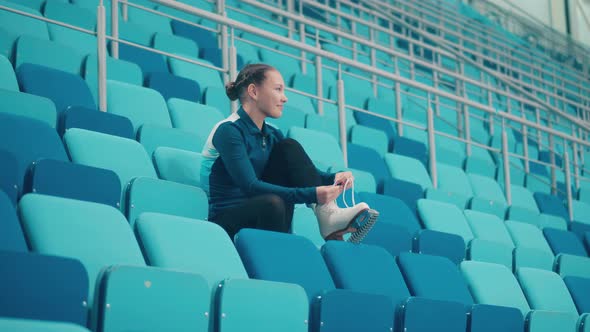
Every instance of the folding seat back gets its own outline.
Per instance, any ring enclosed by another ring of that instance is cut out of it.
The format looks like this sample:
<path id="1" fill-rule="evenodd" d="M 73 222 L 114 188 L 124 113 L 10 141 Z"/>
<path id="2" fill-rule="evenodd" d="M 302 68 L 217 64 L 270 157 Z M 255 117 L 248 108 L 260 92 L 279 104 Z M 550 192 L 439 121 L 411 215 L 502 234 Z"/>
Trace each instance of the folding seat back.
<path id="1" fill-rule="evenodd" d="M 24 117 L 13 115 L 0 113 L 0 148 L 13 155 L 17 162 L 17 184 L 19 189 L 19 193 L 22 192 L 25 172 L 31 163 L 41 158 L 48 158 L 65 161 L 68 160 L 64 147 L 55 130 L 46 124 L 42 122 Z"/>
<path id="2" fill-rule="evenodd" d="M 17 69 L 17 76 L 24 92 L 48 98 L 55 103 L 55 107 L 58 112 L 64 112 L 68 107 L 79 106 L 91 109 L 96 109 L 96 105 L 89 88 L 85 81 L 80 77 L 74 74 L 40 65 L 29 63 L 21 64 Z M 59 84 L 54 83 L 59 81 Z"/>
<path id="3" fill-rule="evenodd" d="M 394 147 L 394 142 L 398 136 L 397 135 L 397 131 L 394 123 L 386 119 L 369 114 L 360 112 L 354 112 L 354 117 L 357 123 L 357 124 L 384 132 L 387 138 L 388 142 L 388 151 L 392 151 Z M 390 115 L 393 117 L 395 115 Z"/>
<path id="4" fill-rule="evenodd" d="M 577 309 L 563 280 L 559 275 L 551 271 L 529 268 L 522 268 L 517 271 L 516 275 L 523 290 L 532 309 L 539 310 L 546 310 L 578 314 Z"/>
<path id="5" fill-rule="evenodd" d="M 4 56 L 0 54 L 0 89 L 12 91 L 19 91 L 19 87 L 16 78 L 15 73 L 9 60 Z"/>
<path id="6" fill-rule="evenodd" d="M 586 313 L 590 312 L 590 299 L 586 295 L 590 293 L 590 279 L 586 278 L 576 277 L 565 277 L 564 282 L 566 285 L 572 298 L 576 305 L 577 309 L 579 313 Z"/>
<path id="7" fill-rule="evenodd" d="M 168 72 L 168 68 L 167 64 L 162 55 L 154 53 L 138 48 L 121 43 L 119 46 L 119 59 L 134 63 L 138 65 L 141 69 L 144 77 L 149 73 L 161 72 L 166 73 Z"/>
<path id="8" fill-rule="evenodd" d="M 510 219 L 519 220 L 535 219 L 540 213 L 539 209 L 532 194 L 529 190 L 524 187 L 515 185 L 511 185 L 511 193 L 512 201 L 508 213 Z"/>
<path id="9" fill-rule="evenodd" d="M 171 35 L 172 31 L 170 23 L 172 20 L 167 17 L 163 16 L 153 13 L 137 8 L 132 7 L 128 9 L 128 13 L 129 21 L 134 23 L 144 28 L 157 33 L 163 33 L 161 34 Z M 140 4 L 149 8 L 154 8 L 156 4 L 145 1 Z"/>
<path id="10" fill-rule="evenodd" d="M 470 307 L 474 302 L 467 285 L 461 273 L 456 265 L 448 259 L 442 257 L 423 254 L 407 253 L 402 253 L 398 258 L 397 262 L 412 295 L 436 300 L 458 302 Z"/>
<path id="11" fill-rule="evenodd" d="M 474 174 L 470 174 L 468 175 L 474 194 L 474 196 L 471 202 L 471 209 L 494 214 L 503 219 L 504 217 L 507 206 L 506 200 L 498 183 L 492 179 Z"/>
<path id="12" fill-rule="evenodd" d="M 297 140 L 303 147 L 309 155 L 311 160 L 317 163 L 316 167 L 325 170 L 331 167 L 335 169 L 344 169 L 344 161 L 342 156 L 342 152 L 336 140 L 328 134 L 304 128 L 293 127 L 289 130 L 288 137 Z M 324 142 L 321 144 L 317 144 L 317 142 Z"/>
<path id="13" fill-rule="evenodd" d="M 123 82 L 135 85 L 142 86 L 144 81 L 141 67 L 135 63 L 128 61 L 111 57 L 107 57 L 106 61 L 107 71 L 107 79 Z M 98 104 L 98 58 L 96 54 L 91 54 L 86 57 L 84 72 L 84 77 L 94 97 L 96 103 Z"/>
<path id="14" fill-rule="evenodd" d="M 514 244 L 507 229 L 503 221 L 496 216 L 491 214 L 470 210 L 465 210 L 464 214 L 469 225 L 475 237 L 479 239 L 500 243 L 510 248 L 514 248 Z"/>
<path id="15" fill-rule="evenodd" d="M 150 212 L 174 215 L 188 218 L 206 220 L 208 213 L 208 201 L 205 192 L 199 188 L 168 181 L 161 180 L 145 177 L 140 177 L 131 181 L 127 194 L 127 217 L 132 227 L 134 226 L 138 218 L 140 218 L 142 213 Z"/>
<path id="16" fill-rule="evenodd" d="M 475 332 L 480 332 L 507 331 L 516 332 L 523 331 L 525 324 L 524 319 L 519 309 L 499 306 L 485 305 L 480 305 L 478 304 L 473 306 L 470 315 L 469 320 L 470 331 Z"/>
<path id="17" fill-rule="evenodd" d="M 20 170 L 19 172 L 18 162 L 14 154 L 4 150 L 0 150 L 0 191 L 5 195 L 7 200 L 13 205 L 16 205 L 19 191 L 19 186 L 21 182 L 19 176 Z"/>
<path id="18" fill-rule="evenodd" d="M 214 86 L 210 86 L 205 88 L 201 99 L 201 103 L 215 108 L 219 110 L 225 116 L 229 116 L 231 112 L 230 102 L 225 92 L 224 88 Z"/>
<path id="19" fill-rule="evenodd" d="M 259 51 L 259 55 L 261 59 L 264 63 L 268 64 L 278 69 L 281 73 L 287 79 L 293 76 L 293 75 L 301 73 L 300 62 L 299 60 L 292 57 L 286 55 L 280 54 L 272 50 L 260 49 Z"/>
<path id="20" fill-rule="evenodd" d="M 521 247 L 526 248 L 540 250 L 548 253 L 552 253 L 552 251 L 544 237 L 542 233 L 539 229 L 532 225 L 515 221 L 509 220 L 505 222 L 505 224 L 507 229 L 510 234 L 514 244 L 517 248 Z"/>
<path id="21" fill-rule="evenodd" d="M 141 144 L 133 140 L 123 138 L 76 128 L 72 128 L 65 133 L 64 138 L 65 143 L 72 161 L 79 164 L 112 170 L 118 175 L 121 182 L 122 193 L 128 184 L 133 178 L 141 176 L 155 178 L 157 177 L 154 167 L 147 153 Z"/>
<path id="22" fill-rule="evenodd" d="M 473 192 L 468 178 L 464 171 L 459 168 L 443 164 L 437 164 L 438 182 L 438 189 L 451 193 L 458 194 L 466 200 L 473 196 Z"/>
<path id="23" fill-rule="evenodd" d="M 274 126 L 281 130 L 282 134 L 286 134 L 291 127 L 297 127 L 301 128 L 305 127 L 306 119 L 306 113 L 305 113 L 297 108 L 292 107 L 292 105 L 284 105 L 283 112 L 280 118 L 274 119 L 266 120 L 266 123 Z"/>
<path id="24" fill-rule="evenodd" d="M 200 167 L 202 160 L 202 156 L 200 153 L 196 153 L 184 150 L 166 147 L 159 147 L 154 151 L 153 156 L 154 165 L 160 179 L 171 181 L 192 186 L 200 187 Z"/>
<path id="25" fill-rule="evenodd" d="M 364 244 L 380 246 L 387 250 L 394 257 L 399 255 L 400 253 L 412 251 L 412 235 L 404 228 L 397 225 L 386 223 L 377 223 L 363 240 Z"/>
<path id="26" fill-rule="evenodd" d="M 175 98 L 168 101 L 168 107 L 173 127 L 185 130 L 204 138 L 207 138 L 215 125 L 224 119 L 224 118 L 220 111 L 213 107 L 184 100 Z"/>
<path id="27" fill-rule="evenodd" d="M 26 93 L 15 91 L 4 90 L 0 88 L 0 113 L 7 113 L 32 118 L 47 123 L 50 127 L 55 127 L 56 125 L 57 114 L 55 105 L 52 100 L 44 97 Z"/>
<path id="28" fill-rule="evenodd" d="M 118 264 L 127 264 L 141 266 L 145 265 L 144 259 L 133 233 L 127 224 L 123 215 L 115 208 L 102 204 L 36 194 L 28 194 L 22 198 L 19 204 L 19 208 L 22 224 L 31 250 L 43 254 L 67 257 L 78 259 L 84 266 L 88 273 L 89 286 L 88 307 L 93 303 L 94 295 L 94 286 L 102 269 L 108 266 Z"/>
<path id="29" fill-rule="evenodd" d="M 393 178 L 410 182 L 415 183 L 421 186 L 424 191 L 429 188 L 433 188 L 432 182 L 423 164 L 419 161 L 413 158 L 392 154 L 386 154 L 384 158 L 390 173 Z"/>
<path id="30" fill-rule="evenodd" d="M 223 88 L 223 83 L 219 72 L 214 69 L 198 64 L 191 63 L 173 58 L 169 58 L 168 61 L 171 73 L 175 75 L 196 81 L 203 90 L 210 87 Z M 199 62 L 209 66 L 213 66 L 213 64 L 205 60 L 199 59 Z"/>
<path id="31" fill-rule="evenodd" d="M 89 330 L 77 324 L 34 320 L 23 319 L 5 318 L 0 318 L 0 329 L 8 331 L 35 332 L 89 332 Z"/>
<path id="32" fill-rule="evenodd" d="M 462 237 L 454 234 L 425 229 L 420 231 L 414 236 L 413 247 L 412 251 L 417 253 L 444 257 L 452 261 L 453 263 L 458 264 L 466 258 L 466 246 Z"/>
<path id="33" fill-rule="evenodd" d="M 3 251 L 24 252 L 28 251 L 27 245 L 13 204 L 3 191 L 0 190 L 0 250 Z"/>
<path id="34" fill-rule="evenodd" d="M 49 40 L 48 28 L 46 23 L 42 21 L 26 16 L 4 10 L 0 11 L 0 19 L 3 23 L 3 27 L 20 35 L 33 36 L 45 40 Z M 27 12 L 31 14 L 41 16 L 41 13 L 37 10 L 21 5 L 12 3 L 7 6 L 15 9 Z M 3 4 L 8 4 L 7 2 L 3 2 Z"/>
<path id="35" fill-rule="evenodd" d="M 300 94 L 295 92 L 290 91 L 287 95 L 288 100 L 287 105 L 291 107 L 295 108 L 307 114 L 313 114 L 316 112 L 313 104 L 311 98 Z"/>
<path id="36" fill-rule="evenodd" d="M 195 102 L 199 102 L 201 98 L 201 93 L 199 84 L 196 81 L 181 77 L 176 76 L 166 73 L 155 72 L 157 73 L 150 73 L 146 80 L 146 87 L 153 89 L 159 92 L 167 101 L 172 98 L 177 98 Z"/>
<path id="37" fill-rule="evenodd" d="M 462 212 L 454 205 L 427 199 L 420 199 L 417 203 L 418 211 L 423 224 L 427 229 L 454 234 L 462 237 L 465 243 L 466 244 L 474 238 L 473 234 Z"/>
<path id="38" fill-rule="evenodd" d="M 121 186 L 119 178 L 114 172 L 109 170 L 49 159 L 41 159 L 31 165 L 26 175 L 24 192 L 55 196 L 99 203 L 109 205 L 118 209 L 120 206 L 121 190 Z"/>
<path id="39" fill-rule="evenodd" d="M 67 23 L 79 27 L 90 30 L 94 30 L 96 27 L 96 17 L 88 10 L 84 8 L 76 6 L 72 4 L 62 2 L 58 0 L 46 1 L 44 8 L 44 16 L 51 19 Z"/>
<path id="40" fill-rule="evenodd" d="M 581 256 L 566 254 L 561 254 L 556 257 L 554 265 L 554 271 L 560 274 L 560 276 L 565 277 L 572 276 L 577 277 L 590 278 L 590 259 Z"/>
<path id="41" fill-rule="evenodd" d="M 193 40 L 200 47 L 212 47 L 217 45 L 217 42 L 213 33 L 203 28 L 194 26 L 189 24 L 178 21 L 172 21 L 171 24 L 173 31 L 176 36 L 179 36 Z"/>
<path id="42" fill-rule="evenodd" d="M 165 326 L 169 329 L 187 329 L 197 331 L 207 331 L 209 327 L 210 302 L 209 298 L 210 290 L 206 281 L 200 275 L 149 267 L 141 267 L 125 265 L 116 265 L 105 270 L 100 281 L 99 288 L 100 298 L 95 306 L 97 310 L 95 314 L 96 331 L 149 330 L 161 326 Z M 162 299 L 174 299 L 167 301 L 162 301 Z"/>
<path id="43" fill-rule="evenodd" d="M 565 220 L 569 220 L 568 214 L 562 201 L 556 196 L 544 193 L 538 192 L 534 192 L 533 196 L 539 208 L 541 213 L 553 215 L 563 218 Z"/>
<path id="44" fill-rule="evenodd" d="M 348 166 L 352 168 L 370 172 L 374 177 L 377 183 L 377 192 L 382 192 L 385 179 L 390 177 L 387 167 L 382 157 L 374 150 L 363 146 L 349 143 L 347 147 L 348 149 Z"/>
<path id="45" fill-rule="evenodd" d="M 131 121 L 126 117 L 110 113 L 98 111 L 81 107 L 71 107 L 60 115 L 60 119 L 58 127 L 59 134 L 63 136 L 66 131 L 71 128 L 78 128 L 102 133 L 129 139 L 135 139 L 135 133 Z"/>
<path id="46" fill-rule="evenodd" d="M 567 254 L 580 256 L 584 257 L 588 256 L 583 244 L 577 236 L 572 232 L 565 230 L 560 230 L 552 228 L 544 228 L 543 233 L 552 250 L 555 255 L 562 254 Z"/>
<path id="47" fill-rule="evenodd" d="M 176 54 L 181 56 L 188 57 L 197 58 L 199 54 L 199 47 L 193 40 L 182 37 L 163 33 L 159 32 L 154 35 L 153 44 L 154 48 L 169 53 Z"/>
<path id="48" fill-rule="evenodd" d="M 23 36 L 17 40 L 16 49 L 16 53 L 15 68 L 19 68 L 22 64 L 29 63 L 38 65 L 54 69 L 76 75 L 80 75 L 83 62 L 85 55 L 65 45 L 50 41 L 30 36 Z"/>
<path id="49" fill-rule="evenodd" d="M 257 280 L 250 280 L 234 279 L 223 282 L 219 295 L 219 308 L 221 315 L 218 328 L 220 332 L 229 332 L 249 330 L 268 332 L 279 330 L 283 331 L 304 332 L 308 331 L 308 304 L 305 292 L 301 286 L 292 284 Z"/>
<path id="50" fill-rule="evenodd" d="M 321 296 L 323 292 L 335 289 L 330 273 L 320 253 L 310 240 L 300 236 L 252 229 L 243 229 L 235 236 L 235 244 L 250 278 L 281 282 L 296 283 L 305 289 L 310 302 L 317 296 Z"/>
<path id="51" fill-rule="evenodd" d="M 384 249 L 380 247 L 368 245 L 355 245 L 350 243 L 338 241 L 328 241 L 322 248 L 322 254 L 337 288 L 387 296 L 395 307 L 409 297 L 410 293 L 408 289 L 401 273 L 395 262 L 394 258 Z M 353 260 L 355 264 L 350 264 Z"/>
<path id="52" fill-rule="evenodd" d="M 573 220 L 583 223 L 588 224 L 590 224 L 590 204 L 585 203 L 580 201 L 572 200 L 573 218 Z"/>
<path id="53" fill-rule="evenodd" d="M 89 287 L 88 276 L 84 267 L 78 260 L 64 257 L 49 256 L 36 254 L 9 252 L 0 252 L 0 289 L 3 295 L 0 301 L 0 313 L 3 317 L 68 322 L 84 326 L 87 322 L 87 309 L 84 304 L 87 300 Z"/>
<path id="54" fill-rule="evenodd" d="M 514 249 L 503 244 L 497 242 L 475 238 L 469 243 L 467 251 L 467 259 L 469 260 L 492 263 L 504 265 L 513 271 L 513 260 L 514 262 L 513 253 Z"/>
<path id="55" fill-rule="evenodd" d="M 529 313 L 530 308 L 526 298 L 515 277 L 509 269 L 503 265 L 483 262 L 469 261 L 463 261 L 460 266 L 461 271 L 468 283 L 473 298 L 476 303 L 500 306 L 511 307 L 519 309 L 524 317 Z"/>
<path id="56" fill-rule="evenodd" d="M 365 202 L 374 209 L 380 212 L 380 222 L 392 224 L 405 228 L 412 235 L 416 233 L 422 227 L 416 217 L 404 202 L 399 199 L 392 197 L 383 195 L 366 193 L 359 193 L 359 199 Z"/>
<path id="57" fill-rule="evenodd" d="M 465 306 L 461 303 L 445 301 L 439 301 L 427 298 L 416 297 L 412 297 L 403 303 L 402 309 L 403 321 L 400 322 L 400 329 L 406 331 L 433 331 L 439 329 L 450 332 L 458 332 L 465 331 L 467 327 L 466 312 Z M 424 319 L 424 313 L 429 313 L 429 319 Z"/>
<path id="58" fill-rule="evenodd" d="M 407 136 L 401 137 L 394 137 L 394 142 L 393 151 L 395 154 L 413 158 L 419 160 L 426 167 L 428 159 L 427 150 L 427 145 L 421 141 L 417 140 L 409 135 L 405 134 Z"/>
<path id="59" fill-rule="evenodd" d="M 360 125 L 356 125 L 352 127 L 350 134 L 350 143 L 359 145 L 374 149 L 376 151 L 383 157 L 388 151 L 389 140 L 384 132 L 377 129 L 371 128 Z"/>
<path id="60" fill-rule="evenodd" d="M 129 118 L 133 124 L 136 133 L 143 124 L 150 124 L 168 128 L 172 127 L 165 100 L 157 91 L 121 82 L 110 81 L 107 83 L 109 92 L 107 96 L 107 106 L 108 112 Z"/>
<path id="61" fill-rule="evenodd" d="M 162 127 L 155 125 L 146 124 L 140 128 L 137 134 L 138 141 L 142 144 L 149 156 L 152 156 L 153 152 L 159 147 L 170 147 L 195 152 L 201 152 L 205 143 L 203 138 L 200 136 L 188 131 L 174 128 Z"/>

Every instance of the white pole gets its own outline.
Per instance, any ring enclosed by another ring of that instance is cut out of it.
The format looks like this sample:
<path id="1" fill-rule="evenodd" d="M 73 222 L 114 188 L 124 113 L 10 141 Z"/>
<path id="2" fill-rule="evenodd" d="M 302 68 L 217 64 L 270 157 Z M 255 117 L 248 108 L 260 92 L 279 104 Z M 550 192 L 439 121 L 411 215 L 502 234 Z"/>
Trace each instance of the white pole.
<path id="1" fill-rule="evenodd" d="M 107 98 L 106 83 L 107 79 L 106 56 L 107 52 L 106 47 L 106 37 L 105 28 L 106 22 L 105 8 L 102 0 L 100 2 L 97 11 L 97 28 L 98 66 L 98 83 L 99 105 L 99 110 L 105 112 L 107 111 Z"/>
<path id="2" fill-rule="evenodd" d="M 337 82 L 338 94 L 338 111 L 339 129 L 339 133 L 340 143 L 343 154 L 343 158 L 345 163 L 345 167 L 348 167 L 347 150 L 347 143 L 346 120 L 345 100 L 344 89 L 344 82 L 342 76 L 342 71 L 340 63 L 338 66 L 338 78 Z"/>
<path id="3" fill-rule="evenodd" d="M 111 0 L 111 33 L 113 38 L 118 39 L 119 37 L 118 6 L 118 0 Z M 119 43 L 114 39 L 111 43 L 111 52 L 114 59 L 119 59 Z"/>
<path id="4" fill-rule="evenodd" d="M 436 152 L 434 126 L 434 113 L 431 106 L 431 98 L 430 93 L 428 93 L 427 100 L 428 104 L 427 109 L 427 127 L 429 155 L 429 165 L 430 173 L 434 188 L 437 189 L 438 187 L 437 177 L 436 158 Z"/>

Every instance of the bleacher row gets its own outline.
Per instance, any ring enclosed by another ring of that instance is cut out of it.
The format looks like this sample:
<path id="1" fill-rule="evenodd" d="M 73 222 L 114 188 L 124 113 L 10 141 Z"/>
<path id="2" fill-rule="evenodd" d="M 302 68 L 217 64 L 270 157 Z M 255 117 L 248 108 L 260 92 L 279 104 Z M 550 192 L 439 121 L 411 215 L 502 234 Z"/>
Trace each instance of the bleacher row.
<path id="1" fill-rule="evenodd" d="M 511 204 L 505 199 L 501 156 L 474 147 L 468 157 L 464 144 L 437 134 L 437 184 L 433 183 L 428 170 L 428 148 L 425 131 L 404 124 L 403 136 L 391 122 L 347 108 L 348 166 L 356 177 L 357 196 L 381 212 L 380 220 L 362 245 L 322 240 L 312 211 L 304 207 L 296 208 L 292 235 L 245 229 L 233 241 L 216 225 L 207 221 L 207 195 L 199 188 L 200 150 L 213 125 L 230 112 L 220 76 L 216 70 L 120 44 L 119 59 L 108 58 L 107 112 L 97 112 L 96 38 L 0 9 L 0 153 L 0 270 L 0 330 L 76 331 L 87 327 L 94 331 L 162 330 L 277 331 L 433 331 L 525 331 L 577 331 L 588 329 L 590 282 L 590 196 L 584 185 L 576 193 L 571 221 L 564 202 L 565 175 L 558 170 L 557 195 L 552 195 L 549 168 L 540 162 L 549 162 L 552 151 L 527 138 L 530 171 L 527 175 L 520 160 L 511 156 Z M 318 167 L 335 171 L 346 168 L 337 139 L 339 133 L 335 104 L 323 103 L 325 115 L 319 115 L 317 101 L 293 92 L 281 119 L 271 121 L 304 146 Z M 147 46 L 221 66 L 221 54 L 214 33 L 130 8 L 128 22 L 122 21 L 121 37 Z M 1 5 L 94 30 L 94 1 L 46 1 L 13 2 L 1 1 Z M 314 68 L 302 73 L 298 60 L 237 40 L 240 64 L 263 61 L 277 66 L 293 89 L 315 94 Z M 348 68 L 344 78 L 347 105 L 392 117 L 396 101 L 391 89 L 380 85 L 375 96 L 371 83 L 360 79 L 354 68 Z M 402 95 L 403 119 L 421 127 L 426 121 L 425 92 L 406 86 Z M 482 115 L 471 120 L 473 139 L 499 149 L 501 126 Z M 440 104 L 435 123 L 436 130 L 458 137 L 456 110 Z M 510 150 L 515 156 L 523 153 L 525 140 L 520 132 L 508 128 Z M 336 100 L 335 75 L 328 69 L 324 78 L 326 97 Z M 146 2 L 152 8 L 189 19 L 195 18 Z M 260 27 L 284 35 L 285 28 L 260 22 Z M 189 4 L 212 10 L 211 3 L 196 1 Z M 230 18 L 254 21 L 232 10 Z M 271 45 L 251 34 L 242 38 Z M 281 44 L 279 51 L 295 52 Z"/>

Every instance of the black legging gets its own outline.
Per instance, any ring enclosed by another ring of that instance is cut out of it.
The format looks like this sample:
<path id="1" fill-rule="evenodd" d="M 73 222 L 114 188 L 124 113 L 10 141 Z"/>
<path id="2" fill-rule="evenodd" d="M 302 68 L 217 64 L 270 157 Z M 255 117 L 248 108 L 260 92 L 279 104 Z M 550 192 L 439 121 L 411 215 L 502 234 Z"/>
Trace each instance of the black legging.
<path id="1" fill-rule="evenodd" d="M 275 194 L 264 194 L 247 199 L 238 206 L 221 211 L 213 221 L 223 227 L 232 239 L 241 228 L 252 228 L 282 232 L 290 232 L 294 209 L 294 204 L 285 202 L 282 198 Z M 316 168 L 300 144 L 292 139 L 284 139 L 274 146 L 261 179 L 266 182 L 286 187 L 314 187 L 323 185 Z"/>

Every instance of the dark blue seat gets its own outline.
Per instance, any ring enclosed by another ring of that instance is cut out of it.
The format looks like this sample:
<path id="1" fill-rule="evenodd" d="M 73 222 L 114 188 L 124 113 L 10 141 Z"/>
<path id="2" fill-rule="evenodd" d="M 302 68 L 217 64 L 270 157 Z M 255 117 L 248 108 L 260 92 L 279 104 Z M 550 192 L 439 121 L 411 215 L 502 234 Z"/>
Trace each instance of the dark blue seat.
<path id="1" fill-rule="evenodd" d="M 590 232 L 590 224 L 574 221 L 569 223 L 569 230 L 578 236 L 578 238 L 582 241 L 584 241 L 584 237 L 585 233 Z M 587 248 L 587 250 L 590 250 L 590 249 Z"/>
<path id="2" fill-rule="evenodd" d="M 412 249 L 412 234 L 410 234 L 406 228 L 386 222 L 377 222 L 372 229 L 363 240 L 363 244 L 375 245 L 380 246 L 387 250 L 392 256 L 396 256 L 403 252 L 410 252 Z"/>
<path id="3" fill-rule="evenodd" d="M 579 313 L 590 313 L 590 279 L 586 278 L 568 276 L 563 279 L 575 303 Z"/>
<path id="4" fill-rule="evenodd" d="M 171 24 L 173 31 L 175 35 L 190 39 L 194 41 L 201 48 L 212 48 L 217 47 L 217 40 L 215 36 L 211 31 L 185 23 L 177 21 L 172 21 Z"/>
<path id="5" fill-rule="evenodd" d="M 34 163 L 29 169 L 26 175 L 24 193 L 34 192 L 35 193 L 68 198 L 93 202 L 109 205 L 117 209 L 120 209 L 121 186 L 119 178 L 116 173 L 110 170 L 66 162 L 49 159 L 43 159 Z"/>
<path id="6" fill-rule="evenodd" d="M 119 59 L 129 61 L 137 64 L 142 70 L 145 78 L 149 73 L 160 72 L 168 73 L 168 67 L 164 58 L 162 55 L 150 52 L 145 50 L 120 43 L 119 46 Z"/>
<path id="7" fill-rule="evenodd" d="M 0 251 L 28 252 L 28 250 L 21 226 L 16 214 L 15 208 L 9 198 L 0 190 Z"/>
<path id="8" fill-rule="evenodd" d="M 83 265 L 79 261 L 64 257 L 48 256 L 29 253 L 0 252 L 0 312 L 0 316 L 27 319 L 69 322 L 83 326 L 87 324 L 87 308 L 84 304 L 87 300 L 89 283 L 87 273 Z"/>
<path id="9" fill-rule="evenodd" d="M 361 112 L 355 112 L 354 116 L 358 124 L 383 131 L 387 136 L 389 144 L 388 151 L 392 151 L 394 145 L 393 143 L 397 135 L 392 123 L 386 119 L 374 116 L 373 115 Z"/>
<path id="10" fill-rule="evenodd" d="M 394 143 L 393 152 L 397 154 L 402 155 L 416 159 L 423 163 L 426 167 L 428 159 L 427 150 L 426 145 L 420 142 L 407 138 L 398 136 L 394 139 Z"/>
<path id="11" fill-rule="evenodd" d="M 304 288 L 311 302 L 312 331 L 339 331 L 353 327 L 353 330 L 389 330 L 393 325 L 393 319 L 394 309 L 389 298 L 380 295 L 368 294 L 346 290 L 336 290 L 334 283 L 323 259 L 316 247 L 307 239 L 296 235 L 252 229 L 243 229 L 235 236 L 235 245 L 251 278 L 298 284 Z M 358 310 L 360 304 L 364 310 Z"/>
<path id="12" fill-rule="evenodd" d="M 31 163 L 42 158 L 48 158 L 65 161 L 69 161 L 62 142 L 55 129 L 43 122 L 28 118 L 14 115 L 4 114 L 0 114 L 0 150 L 5 150 L 14 156 L 17 162 L 17 175 L 19 194 L 22 192 L 24 177 L 27 169 Z"/>
<path id="13" fill-rule="evenodd" d="M 404 202 L 399 199 L 390 196 L 368 193 L 362 192 L 364 193 L 359 193 L 359 200 L 366 202 L 370 207 L 380 212 L 379 223 L 388 223 L 405 228 L 412 236 L 421 229 L 420 223 L 416 217 Z"/>
<path id="14" fill-rule="evenodd" d="M 19 187 L 19 179 L 18 164 L 16 158 L 13 154 L 9 152 L 4 150 L 0 150 L 0 190 L 5 194 L 12 204 L 16 206 L 18 195 Z"/>
<path id="15" fill-rule="evenodd" d="M 400 310 L 400 314 L 403 318 L 399 325 L 399 331 L 418 331 L 422 332 L 431 331 L 459 332 L 463 332 L 467 330 L 466 311 L 465 306 L 460 303 L 444 301 L 440 301 L 427 298 L 417 297 L 412 297 L 405 302 Z"/>
<path id="16" fill-rule="evenodd" d="M 520 332 L 524 331 L 525 322 L 521 311 L 515 308 L 480 304 L 477 304 L 472 307 L 471 314 L 469 318 L 470 332 L 494 332 L 498 331 L 509 332 Z"/>
<path id="17" fill-rule="evenodd" d="M 126 117 L 106 112 L 101 112 L 81 107 L 72 107 L 61 114 L 59 124 L 59 131 L 61 135 L 65 134 L 66 130 L 72 128 L 79 128 L 130 139 L 135 139 L 133 125 L 130 120 Z"/>
<path id="18" fill-rule="evenodd" d="M 568 254 L 580 256 L 587 257 L 587 253 L 582 242 L 576 235 L 572 232 L 551 228 L 543 228 L 543 233 L 552 250 L 554 255 L 563 254 Z"/>
<path id="19" fill-rule="evenodd" d="M 385 180 L 390 178 L 389 171 L 385 162 L 378 152 L 371 148 L 349 143 L 347 144 L 348 155 L 348 167 L 356 169 L 366 171 L 372 174 L 377 183 L 377 192 L 382 193 Z"/>
<path id="20" fill-rule="evenodd" d="M 560 217 L 567 221 L 569 220 L 568 213 L 561 199 L 556 196 L 543 193 L 539 192 L 535 192 L 533 195 L 536 202 L 541 212 L 541 213 L 548 214 Z"/>
<path id="21" fill-rule="evenodd" d="M 460 236 L 453 234 L 424 229 L 420 231 L 418 235 L 414 237 L 413 248 L 413 252 L 438 256 L 445 257 L 452 261 L 453 263 L 458 264 L 464 260 L 466 255 L 466 251 L 464 239 Z"/>
<path id="22" fill-rule="evenodd" d="M 199 84 L 197 82 L 187 78 L 176 76 L 166 73 L 150 73 L 146 80 L 146 86 L 157 91 L 167 100 L 171 98 L 178 98 L 188 100 L 197 103 L 201 100 L 201 93 Z"/>
<path id="23" fill-rule="evenodd" d="M 22 91 L 28 93 L 45 97 L 53 101 L 58 112 L 63 112 L 69 107 L 76 106 L 80 106 L 92 109 L 97 108 L 90 90 L 86 82 L 80 76 L 55 69 L 46 67 L 39 65 L 26 63 L 19 66 L 16 72 L 19 82 Z"/>
<path id="24" fill-rule="evenodd" d="M 398 179 L 388 178 L 384 183 L 383 193 L 385 195 L 397 198 L 401 200 L 408 206 L 415 216 L 417 216 L 417 207 L 416 203 L 419 199 L 424 198 L 424 194 L 423 190 L 420 185 L 410 182 Z"/>
<path id="25" fill-rule="evenodd" d="M 546 150 L 542 150 L 538 152 L 538 160 L 542 161 L 546 163 L 551 163 L 551 152 Z M 556 166 L 561 167 L 562 167 L 563 160 L 562 160 L 561 156 L 556 153 L 555 154 L 555 162 Z"/>

